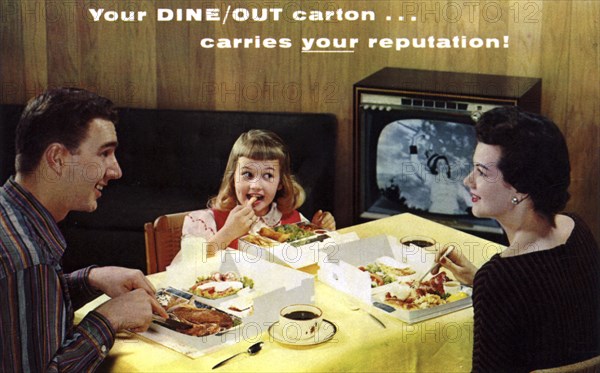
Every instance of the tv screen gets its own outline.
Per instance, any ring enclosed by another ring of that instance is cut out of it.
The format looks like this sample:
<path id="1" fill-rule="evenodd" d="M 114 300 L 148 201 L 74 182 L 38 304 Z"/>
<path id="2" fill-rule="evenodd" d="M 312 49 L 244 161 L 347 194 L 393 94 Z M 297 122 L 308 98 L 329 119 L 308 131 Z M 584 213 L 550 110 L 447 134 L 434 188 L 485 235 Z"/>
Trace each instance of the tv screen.
<path id="1" fill-rule="evenodd" d="M 372 207 L 390 211 L 410 210 L 418 210 L 430 213 L 452 215 L 468 215 L 468 210 L 472 205 L 468 190 L 463 184 L 463 180 L 470 171 L 471 160 L 476 143 L 474 126 L 450 121 L 413 118 L 396 120 L 385 125 L 379 135 L 376 154 L 376 179 L 380 197 Z"/>
<path id="2" fill-rule="evenodd" d="M 501 234 L 502 230 L 494 220 L 476 218 L 471 213 L 472 202 L 468 190 L 462 182 L 472 169 L 472 158 L 476 143 L 475 122 L 471 117 L 472 111 L 404 108 L 384 108 L 363 106 L 359 109 L 360 121 L 360 192 L 361 218 L 374 219 L 406 212 L 417 214 L 463 230 Z"/>

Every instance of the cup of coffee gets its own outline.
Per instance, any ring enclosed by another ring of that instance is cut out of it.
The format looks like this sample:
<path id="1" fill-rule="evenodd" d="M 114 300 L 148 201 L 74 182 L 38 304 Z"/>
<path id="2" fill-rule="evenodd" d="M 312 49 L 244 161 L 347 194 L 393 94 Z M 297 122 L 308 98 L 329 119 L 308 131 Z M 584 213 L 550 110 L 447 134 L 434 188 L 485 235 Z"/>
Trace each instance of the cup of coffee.
<path id="1" fill-rule="evenodd" d="M 295 304 L 284 307 L 280 312 L 279 319 L 279 329 L 283 337 L 287 340 L 298 340 L 307 339 L 315 336 L 321 324 L 323 312 L 320 308 L 309 304 Z"/>
<path id="2" fill-rule="evenodd" d="M 430 237 L 419 235 L 413 235 L 409 236 L 402 237 L 400 241 L 403 245 L 407 246 L 414 245 L 421 248 L 431 250 L 435 250 L 436 241 Z"/>
<path id="3" fill-rule="evenodd" d="M 422 263 L 426 266 L 430 266 L 434 264 L 437 251 L 436 242 L 434 238 L 422 235 L 410 235 L 401 238 L 400 243 L 405 247 L 403 251 L 403 259 L 405 258 L 412 257 L 410 262 L 415 263 Z"/>

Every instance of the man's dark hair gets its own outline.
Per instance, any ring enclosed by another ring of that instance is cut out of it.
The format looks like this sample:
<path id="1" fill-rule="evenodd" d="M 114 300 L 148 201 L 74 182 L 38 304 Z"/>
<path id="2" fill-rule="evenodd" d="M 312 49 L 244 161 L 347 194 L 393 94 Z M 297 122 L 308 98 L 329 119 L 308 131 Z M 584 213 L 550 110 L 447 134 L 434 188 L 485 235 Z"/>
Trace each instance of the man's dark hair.
<path id="1" fill-rule="evenodd" d="M 51 143 L 61 143 L 72 152 L 76 151 L 87 133 L 90 121 L 97 118 L 107 120 L 117 124 L 117 113 L 112 102 L 108 99 L 83 89 L 73 88 L 57 88 L 48 90 L 29 101 L 21 116 L 16 132 L 16 158 L 15 167 L 17 172 L 24 173 L 32 173 L 38 165 L 43 153 Z"/>
<path id="2" fill-rule="evenodd" d="M 569 198 L 568 188 L 570 183 L 570 166 L 568 150 L 565 139 L 557 125 L 549 119 L 537 114 L 526 112 L 514 106 L 507 106 L 490 110 L 483 115 L 476 126 L 478 141 L 486 144 L 500 146 L 502 155 L 497 167 L 502 172 L 505 181 L 512 185 L 518 192 L 528 194 L 534 205 L 534 209 L 554 225 L 554 216 L 564 209 Z"/>

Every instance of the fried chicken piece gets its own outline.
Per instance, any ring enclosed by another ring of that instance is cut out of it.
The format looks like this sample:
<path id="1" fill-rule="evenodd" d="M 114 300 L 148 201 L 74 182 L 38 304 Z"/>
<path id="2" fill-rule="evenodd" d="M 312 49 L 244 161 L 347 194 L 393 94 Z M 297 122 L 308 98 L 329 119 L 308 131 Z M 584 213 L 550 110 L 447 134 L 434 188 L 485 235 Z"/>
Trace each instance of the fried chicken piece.
<path id="1" fill-rule="evenodd" d="M 267 227 L 264 227 L 259 230 L 259 234 L 264 237 L 270 238 L 279 242 L 282 243 L 286 242 L 289 238 L 291 234 L 281 233 Z"/>
<path id="2" fill-rule="evenodd" d="M 222 328 L 227 329 L 233 327 L 233 319 L 228 315 L 219 311 L 201 308 L 197 308 L 194 306 L 185 304 L 187 305 L 179 305 L 170 309 L 169 312 L 176 316 L 179 320 L 193 325 L 200 324 L 215 324 Z"/>
<path id="3" fill-rule="evenodd" d="M 220 325 L 213 323 L 206 324 L 192 324 L 192 328 L 186 329 L 176 330 L 179 332 L 189 335 L 199 337 L 215 334 L 221 330 Z"/>

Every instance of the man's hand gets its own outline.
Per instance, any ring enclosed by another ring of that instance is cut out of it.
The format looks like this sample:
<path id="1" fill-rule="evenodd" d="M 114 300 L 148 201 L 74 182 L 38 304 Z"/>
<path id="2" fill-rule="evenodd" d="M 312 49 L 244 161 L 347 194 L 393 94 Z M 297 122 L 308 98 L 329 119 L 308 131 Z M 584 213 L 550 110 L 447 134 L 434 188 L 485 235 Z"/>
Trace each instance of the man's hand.
<path id="1" fill-rule="evenodd" d="M 88 280 L 90 285 L 105 293 L 112 298 L 114 298 L 136 289 L 141 289 L 154 298 L 155 292 L 155 288 L 147 279 L 141 271 L 122 267 L 110 267 L 97 267 L 92 269 L 89 274 Z"/>
<path id="2" fill-rule="evenodd" d="M 108 319 L 115 331 L 119 331 L 126 330 L 136 332 L 142 332 L 147 330 L 152 320 L 152 314 L 155 313 L 163 317 L 168 317 L 167 313 L 160 305 L 154 297 L 149 295 L 144 289 L 138 289 L 127 292 L 108 301 L 96 308 L 96 311 Z"/>

